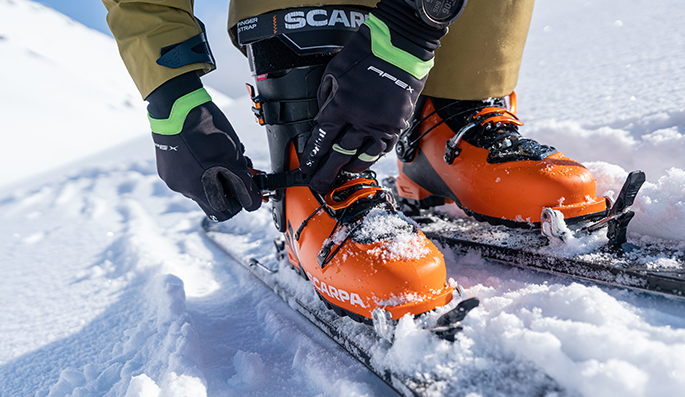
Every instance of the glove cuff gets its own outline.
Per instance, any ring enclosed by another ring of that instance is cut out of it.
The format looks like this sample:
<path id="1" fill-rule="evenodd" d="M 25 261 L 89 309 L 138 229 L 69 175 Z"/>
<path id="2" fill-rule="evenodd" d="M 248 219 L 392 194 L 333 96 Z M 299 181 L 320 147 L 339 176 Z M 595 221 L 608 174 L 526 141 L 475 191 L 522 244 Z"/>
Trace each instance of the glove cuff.
<path id="1" fill-rule="evenodd" d="M 416 11 L 404 1 L 400 0 L 381 0 L 371 13 L 388 26 L 391 32 L 393 45 L 413 55 L 422 60 L 427 61 L 433 58 L 433 53 L 440 45 L 439 39 L 447 33 L 447 28 L 437 28 L 427 25 L 416 15 Z"/>
<path id="2" fill-rule="evenodd" d="M 432 51 L 428 59 L 423 59 L 395 45 L 392 39 L 392 33 L 388 26 L 378 18 L 371 14 L 365 25 L 369 30 L 371 45 L 371 50 L 376 57 L 397 67 L 413 76 L 416 80 L 420 80 L 424 79 L 434 64 Z M 374 68 L 373 71 L 382 74 L 380 69 Z"/>
<path id="3" fill-rule="evenodd" d="M 148 117 L 152 132 L 157 134 L 166 135 L 173 135 L 181 133 L 186 118 L 192 109 L 198 106 L 211 101 L 212 99 L 203 87 L 199 78 L 195 72 L 190 72 L 168 81 L 151 93 L 147 99 L 149 103 L 148 108 Z"/>
<path id="4" fill-rule="evenodd" d="M 145 100 L 148 101 L 148 110 L 149 116 L 155 119 L 166 119 L 170 117 L 171 111 L 176 101 L 183 96 L 204 87 L 196 71 L 192 71 L 181 75 L 169 80 L 154 90 Z"/>

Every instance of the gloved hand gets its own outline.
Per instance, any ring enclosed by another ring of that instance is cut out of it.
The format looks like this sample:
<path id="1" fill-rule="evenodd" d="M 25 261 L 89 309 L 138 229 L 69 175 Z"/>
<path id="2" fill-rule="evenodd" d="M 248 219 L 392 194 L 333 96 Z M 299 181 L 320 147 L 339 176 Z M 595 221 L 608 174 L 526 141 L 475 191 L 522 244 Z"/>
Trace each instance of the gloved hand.
<path id="1" fill-rule="evenodd" d="M 370 17 L 339 53 L 327 65 L 317 96 L 319 107 L 315 126 L 305 148 L 300 164 L 301 171 L 313 176 L 310 185 L 313 190 L 323 194 L 329 189 L 340 171 L 360 172 L 368 168 L 382 155 L 392 150 L 401 131 L 409 127 L 408 123 L 419 95 L 424 86 L 427 75 L 433 64 L 433 51 L 439 47 L 439 38 L 446 34 L 447 29 L 427 26 L 403 0 L 382 0 L 371 13 Z"/>
<path id="2" fill-rule="evenodd" d="M 209 218 L 215 221 L 224 221 L 234 216 L 243 208 L 249 211 L 255 211 L 261 204 L 262 198 L 259 190 L 252 178 L 247 159 L 243 155 L 244 149 L 228 120 L 211 99 L 202 86 L 199 78 L 195 72 L 190 72 L 166 82 L 147 97 L 149 117 L 153 133 L 153 138 L 156 149 L 157 168 L 160 176 L 171 189 L 195 200 Z"/>

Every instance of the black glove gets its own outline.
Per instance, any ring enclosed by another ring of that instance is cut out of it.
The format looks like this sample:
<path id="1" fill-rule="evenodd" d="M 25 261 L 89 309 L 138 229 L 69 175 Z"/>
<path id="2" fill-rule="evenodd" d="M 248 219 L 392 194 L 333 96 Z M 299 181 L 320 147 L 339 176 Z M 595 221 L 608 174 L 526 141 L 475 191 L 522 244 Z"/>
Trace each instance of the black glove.
<path id="1" fill-rule="evenodd" d="M 211 99 L 202 86 L 199 78 L 195 72 L 190 72 L 166 82 L 146 98 L 156 151 L 158 173 L 170 188 L 196 201 L 209 218 L 215 221 L 224 221 L 234 216 L 243 208 L 249 211 L 255 211 L 261 204 L 262 198 L 259 190 L 252 178 L 247 159 L 243 155 L 244 149 L 228 120 Z"/>
<path id="2" fill-rule="evenodd" d="M 368 168 L 382 155 L 392 150 L 401 131 L 407 127 L 419 95 L 424 86 L 428 72 L 433 64 L 433 51 L 439 47 L 439 38 L 446 34 L 447 29 L 431 27 L 423 23 L 411 7 L 402 0 L 382 0 L 372 12 L 369 19 L 352 37 L 340 53 L 335 56 L 327 66 L 317 96 L 320 109 L 316 119 L 317 123 L 305 148 L 300 166 L 303 172 L 313 176 L 310 187 L 320 193 L 325 193 L 331 186 L 340 171 L 360 172 Z"/>

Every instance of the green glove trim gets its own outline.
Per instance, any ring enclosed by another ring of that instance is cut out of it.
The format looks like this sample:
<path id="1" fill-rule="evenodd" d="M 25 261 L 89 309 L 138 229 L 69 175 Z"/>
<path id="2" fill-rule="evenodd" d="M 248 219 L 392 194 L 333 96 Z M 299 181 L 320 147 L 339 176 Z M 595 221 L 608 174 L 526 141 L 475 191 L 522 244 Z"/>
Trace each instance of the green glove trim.
<path id="1" fill-rule="evenodd" d="M 371 156 L 371 155 L 364 153 L 363 153 L 358 156 L 359 161 L 367 162 L 371 163 L 374 162 L 380 158 L 380 155 Z"/>
<path id="2" fill-rule="evenodd" d="M 333 150 L 340 153 L 344 155 L 353 156 L 357 153 L 357 150 L 356 149 L 348 150 L 343 148 L 336 143 L 332 147 Z"/>
<path id="3" fill-rule="evenodd" d="M 154 119 L 148 114 L 150 125 L 153 132 L 162 135 L 176 135 L 181 132 L 186 118 L 192 109 L 198 106 L 211 101 L 211 98 L 204 88 L 200 88 L 177 99 L 174 103 L 171 110 L 169 118 L 165 119 Z"/>
<path id="4" fill-rule="evenodd" d="M 372 14 L 369 14 L 369 18 L 364 24 L 370 29 L 371 35 L 371 48 L 374 55 L 379 58 L 407 72 L 419 80 L 423 79 L 434 65 L 434 59 L 424 61 L 417 57 L 401 49 L 394 46 L 391 41 L 390 30 L 386 24 Z"/>

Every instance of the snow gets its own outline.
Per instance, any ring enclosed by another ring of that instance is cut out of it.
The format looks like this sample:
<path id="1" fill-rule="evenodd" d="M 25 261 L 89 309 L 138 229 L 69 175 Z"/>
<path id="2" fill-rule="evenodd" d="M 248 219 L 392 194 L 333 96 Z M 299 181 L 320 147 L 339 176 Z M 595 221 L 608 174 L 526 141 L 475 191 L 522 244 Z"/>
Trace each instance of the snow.
<path id="1" fill-rule="evenodd" d="M 0 27 L 0 69 L 3 75 L 0 99 L 0 123 L 4 137 L 11 138 L 11 145 L 0 145 L 0 187 L 69 163 L 88 154 L 98 153 L 138 137 L 147 136 L 149 127 L 143 102 L 119 56 L 115 42 L 108 36 L 88 28 L 45 6 L 21 0 L 0 0 Z M 233 100 L 209 88 L 219 106 L 229 104 Z"/>
<path id="2" fill-rule="evenodd" d="M 5 142 L 0 151 L 0 395 L 12 396 L 179 396 L 272 395 L 379 396 L 393 394 L 390 389 L 201 236 L 198 225 L 203 216 L 194 204 L 167 189 L 156 173 L 144 106 L 124 69 L 112 40 L 50 9 L 27 0 L 0 0 L 0 124 Z M 526 123 L 525 135 L 551 145 L 587 165 L 598 179 L 598 193 L 615 196 L 629 170 L 644 169 L 648 180 L 635 202 L 631 238 L 666 239 L 685 246 L 685 86 L 684 71 L 685 11 L 677 0 L 665 0 L 646 6 L 639 0 L 567 1 L 538 0 L 518 85 L 519 114 Z M 413 372 L 435 367 L 463 384 L 463 395 L 553 395 L 618 396 L 685 395 L 685 307 L 682 301 L 540 274 L 488 263 L 474 253 L 460 258 L 445 249 L 449 276 L 465 288 L 466 295 L 480 297 L 481 305 L 468 316 L 462 337 L 454 345 L 431 338 L 412 321 L 403 318 L 396 330 L 397 343 L 379 361 Z M 211 92 L 239 132 L 257 168 L 269 169 L 265 136 L 249 111 L 249 100 L 237 91 L 233 99 Z M 246 252 L 276 236 L 267 207 L 251 214 L 243 213 L 233 222 L 248 234 L 235 244 Z M 381 176 L 396 173 L 393 156 L 386 157 L 375 167 Z M 245 62 L 235 50 L 235 62 Z"/>
<path id="3" fill-rule="evenodd" d="M 374 209 L 366 215 L 359 226 L 354 225 L 353 241 L 366 242 L 385 241 L 383 245 L 367 251 L 369 255 L 382 261 L 413 260 L 425 257 L 430 254 L 430 250 L 423 239 L 418 238 L 414 231 L 415 223 L 403 216 L 397 216 L 389 213 L 382 209 Z"/>

